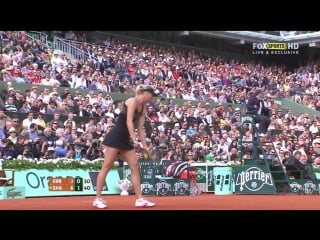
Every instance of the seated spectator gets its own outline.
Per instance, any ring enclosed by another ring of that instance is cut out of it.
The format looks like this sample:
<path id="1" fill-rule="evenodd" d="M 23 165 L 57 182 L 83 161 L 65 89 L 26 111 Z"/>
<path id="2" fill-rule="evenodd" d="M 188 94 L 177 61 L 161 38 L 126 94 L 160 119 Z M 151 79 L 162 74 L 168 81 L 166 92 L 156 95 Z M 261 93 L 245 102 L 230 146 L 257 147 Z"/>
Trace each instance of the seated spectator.
<path id="1" fill-rule="evenodd" d="M 7 111 L 16 112 L 18 111 L 17 107 L 14 103 L 14 97 L 10 96 L 9 96 L 5 104 L 5 110 Z"/>
<path id="2" fill-rule="evenodd" d="M 247 108 L 247 113 L 255 115 L 255 119 L 254 119 L 256 123 L 259 123 L 259 132 L 261 136 L 265 135 L 268 129 L 270 122 L 271 122 L 269 114 L 270 110 L 264 105 L 263 97 L 263 93 L 262 90 L 256 90 L 255 94 L 251 97 L 248 100 L 248 102 L 246 106 Z"/>

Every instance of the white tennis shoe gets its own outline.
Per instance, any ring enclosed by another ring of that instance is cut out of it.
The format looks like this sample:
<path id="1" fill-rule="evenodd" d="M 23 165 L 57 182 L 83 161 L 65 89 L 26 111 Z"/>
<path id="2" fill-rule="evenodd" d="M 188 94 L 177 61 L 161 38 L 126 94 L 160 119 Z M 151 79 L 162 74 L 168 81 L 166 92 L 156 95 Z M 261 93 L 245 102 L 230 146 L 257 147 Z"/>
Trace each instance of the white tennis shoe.
<path id="1" fill-rule="evenodd" d="M 95 200 L 93 202 L 93 206 L 97 208 L 102 209 L 107 208 L 107 204 L 106 201 L 101 198 L 95 198 Z"/>
<path id="2" fill-rule="evenodd" d="M 147 200 L 143 198 L 139 198 L 141 199 L 137 199 L 135 203 L 135 207 L 141 207 L 143 208 L 154 207 L 156 204 Z"/>

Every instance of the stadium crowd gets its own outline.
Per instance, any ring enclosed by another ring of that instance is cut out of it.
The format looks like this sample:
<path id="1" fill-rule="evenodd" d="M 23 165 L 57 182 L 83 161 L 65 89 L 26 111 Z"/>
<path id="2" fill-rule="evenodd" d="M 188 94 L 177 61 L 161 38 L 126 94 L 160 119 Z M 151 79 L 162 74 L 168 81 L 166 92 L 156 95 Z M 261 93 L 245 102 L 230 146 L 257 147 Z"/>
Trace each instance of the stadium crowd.
<path id="1" fill-rule="evenodd" d="M 250 150 L 240 153 L 238 144 L 240 136 L 244 142 L 253 137 L 253 128 L 248 129 L 242 134 L 241 114 L 246 112 L 235 104 L 246 105 L 249 97 L 258 90 L 262 90 L 264 103 L 270 110 L 270 124 L 263 140 L 272 142 L 274 146 L 266 150 L 271 153 L 276 150 L 281 161 L 297 151 L 301 152 L 301 161 L 312 163 L 316 166 L 320 165 L 320 122 L 317 115 L 313 116 L 303 113 L 283 112 L 275 102 L 275 98 L 286 97 L 316 110 L 320 110 L 319 68 L 317 63 L 309 62 L 295 71 L 288 71 L 285 65 L 275 65 L 269 66 L 256 62 L 242 62 L 236 59 L 228 59 L 176 48 L 167 48 L 154 45 L 131 42 L 123 42 L 113 37 L 107 37 L 101 45 L 82 41 L 81 50 L 87 53 L 86 59 L 71 59 L 64 53 L 44 45 L 39 41 L 27 42 L 26 32 L 2 31 L 0 35 L 3 50 L 0 54 L 0 81 L 6 82 L 0 96 L 0 153 L 3 158 L 16 158 L 20 156 L 36 158 L 54 158 L 63 157 L 77 159 L 84 158 L 92 160 L 103 156 L 101 141 L 114 124 L 123 106 L 123 100 L 114 101 L 110 93 L 117 92 L 127 94 L 133 94 L 138 84 L 149 84 L 156 89 L 158 96 L 153 104 L 147 106 L 148 111 L 145 129 L 148 142 L 151 147 L 150 158 L 154 159 L 237 162 L 241 161 L 240 154 L 250 155 Z M 12 82 L 33 84 L 31 88 L 23 92 L 13 86 Z M 10 118 L 6 112 L 26 113 L 27 117 L 21 123 L 18 118 Z M 87 39 L 83 34 L 77 38 L 74 32 L 65 32 L 65 37 L 70 40 Z M 75 122 L 74 116 L 91 117 L 88 122 Z M 143 158 L 142 149 L 137 145 L 137 157 Z M 176 104 L 173 99 L 184 99 L 183 104 Z M 43 121 L 46 115 L 52 116 L 51 121 Z M 38 85 L 49 86 L 39 92 Z M 65 87 L 62 94 L 58 92 L 58 87 Z M 61 115 L 67 116 L 67 120 L 61 121 Z"/>

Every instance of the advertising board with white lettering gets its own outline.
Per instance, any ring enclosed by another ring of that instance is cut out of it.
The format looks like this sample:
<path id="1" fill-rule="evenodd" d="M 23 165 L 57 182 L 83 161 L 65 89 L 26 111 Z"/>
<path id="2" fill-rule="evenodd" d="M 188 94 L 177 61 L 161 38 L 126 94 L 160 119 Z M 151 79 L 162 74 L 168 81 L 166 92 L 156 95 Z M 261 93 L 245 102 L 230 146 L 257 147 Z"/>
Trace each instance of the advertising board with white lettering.
<path id="1" fill-rule="evenodd" d="M 52 196 L 95 195 L 96 191 L 96 181 L 99 171 L 81 170 L 65 170 L 59 169 L 51 171 L 43 169 L 40 170 L 36 169 L 31 169 L 27 170 L 15 171 L 15 185 L 25 187 L 25 197 L 31 197 Z M 120 190 L 117 185 L 119 180 L 118 169 L 112 169 L 108 174 L 105 184 L 103 188 L 102 194 L 119 194 Z"/>
<path id="2" fill-rule="evenodd" d="M 306 179 L 290 179 L 289 184 L 291 192 L 303 195 L 318 194 L 319 194 L 320 184 L 319 185 L 318 181 L 313 181 Z"/>
<path id="3" fill-rule="evenodd" d="M 240 194 L 275 194 L 276 190 L 272 176 L 268 168 L 264 166 L 247 165 L 249 166 L 237 166 L 235 176 L 235 193 Z"/>

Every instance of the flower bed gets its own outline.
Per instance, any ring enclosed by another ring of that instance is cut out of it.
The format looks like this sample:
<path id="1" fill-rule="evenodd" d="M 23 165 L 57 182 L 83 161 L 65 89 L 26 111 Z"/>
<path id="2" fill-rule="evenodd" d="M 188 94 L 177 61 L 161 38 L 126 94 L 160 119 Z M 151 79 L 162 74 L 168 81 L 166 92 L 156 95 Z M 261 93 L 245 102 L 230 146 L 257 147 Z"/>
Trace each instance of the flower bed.
<path id="1" fill-rule="evenodd" d="M 59 169 L 66 169 L 64 170 L 70 169 L 77 170 L 75 169 L 90 170 L 100 170 L 102 166 L 103 160 L 104 159 L 97 159 L 92 161 L 86 160 L 76 160 L 72 159 L 58 158 L 60 159 L 44 160 L 22 159 L 7 160 L 3 160 L 2 163 L 2 168 L 5 169 L 26 170 L 29 169 L 44 169 L 50 171 L 56 170 Z"/>

